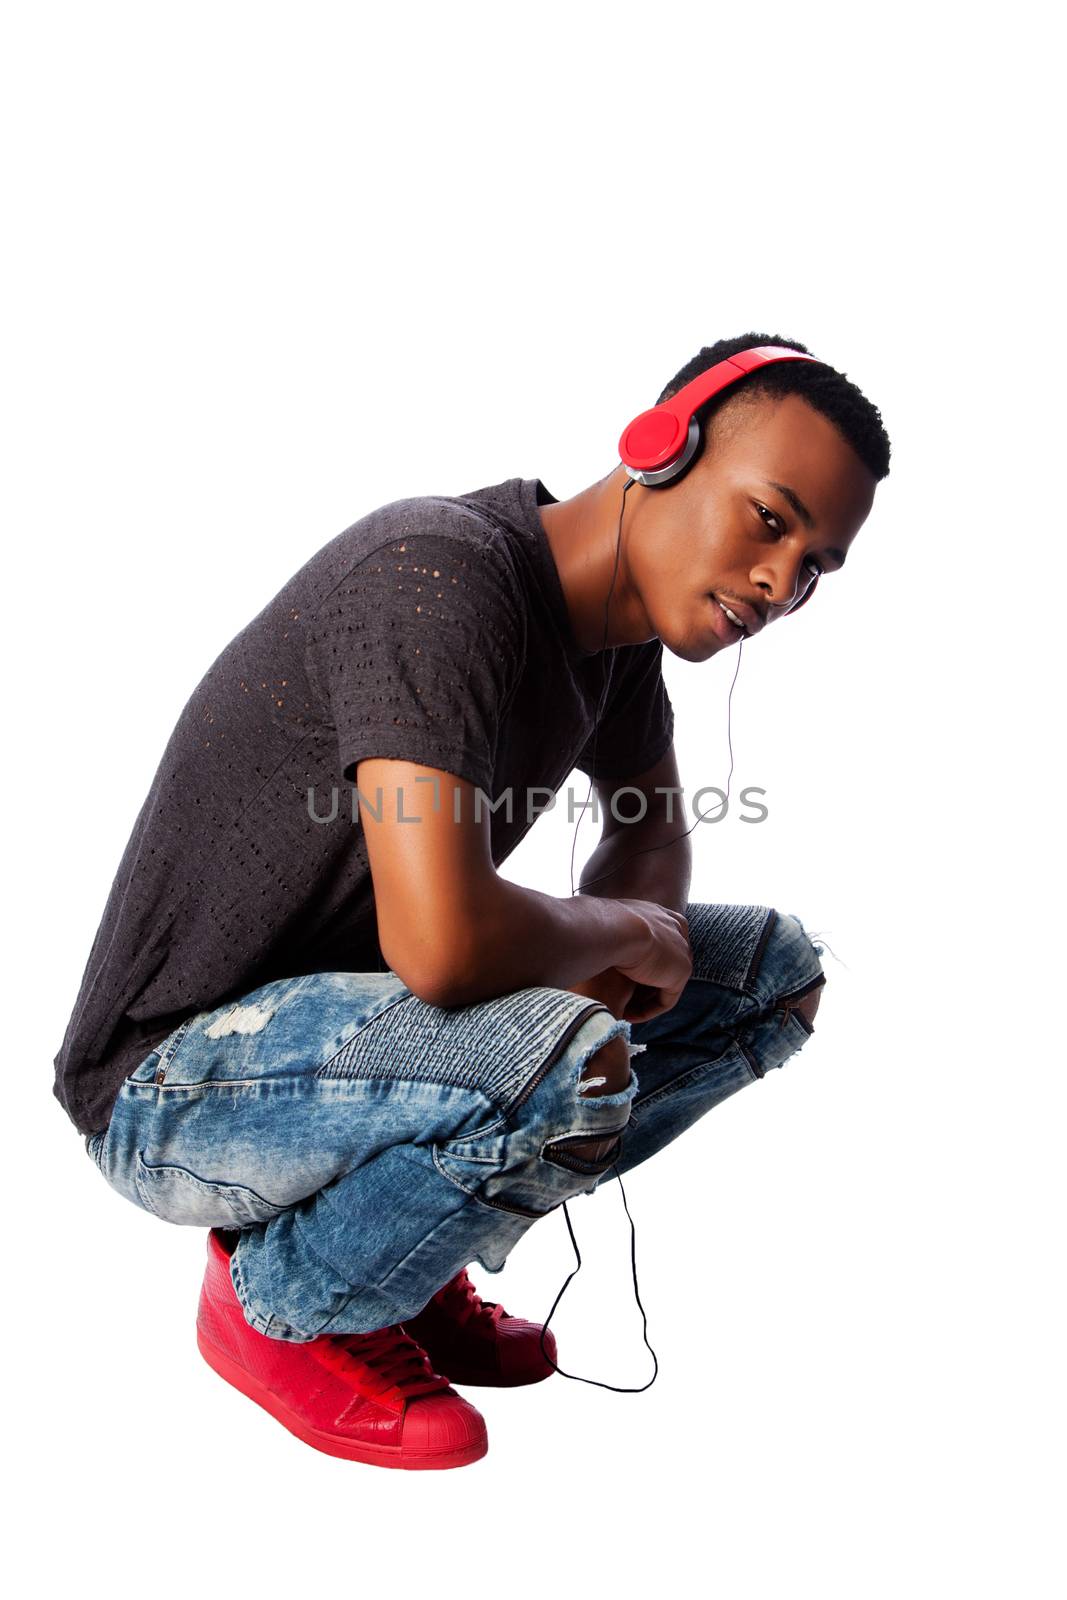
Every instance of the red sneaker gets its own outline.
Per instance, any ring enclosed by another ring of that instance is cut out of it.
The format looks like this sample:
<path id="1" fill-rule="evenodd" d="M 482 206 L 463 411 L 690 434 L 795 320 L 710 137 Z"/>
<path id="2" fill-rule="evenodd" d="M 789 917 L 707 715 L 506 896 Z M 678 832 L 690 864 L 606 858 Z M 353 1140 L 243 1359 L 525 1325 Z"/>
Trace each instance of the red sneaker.
<path id="1" fill-rule="evenodd" d="M 205 1360 L 219 1375 L 267 1411 L 305 1443 L 328 1454 L 380 1466 L 410 1469 L 450 1468 L 468 1464 L 486 1455 L 488 1444 L 484 1419 L 477 1409 L 451 1389 L 447 1379 L 435 1372 L 421 1347 L 399 1325 L 368 1333 L 319 1337 L 307 1342 L 291 1342 L 265 1337 L 247 1323 L 230 1276 L 231 1243 L 214 1228 L 208 1234 L 208 1261 L 197 1316 L 197 1344 Z"/>
<path id="2" fill-rule="evenodd" d="M 499 1303 L 482 1301 L 465 1268 L 433 1296 L 427 1306 L 403 1324 L 405 1331 L 425 1349 L 435 1370 L 445 1374 L 451 1383 L 503 1387 L 538 1383 L 556 1370 L 540 1351 L 542 1325 L 509 1315 Z M 544 1332 L 544 1347 L 553 1362 L 557 1358 L 556 1338 L 550 1329 Z"/>

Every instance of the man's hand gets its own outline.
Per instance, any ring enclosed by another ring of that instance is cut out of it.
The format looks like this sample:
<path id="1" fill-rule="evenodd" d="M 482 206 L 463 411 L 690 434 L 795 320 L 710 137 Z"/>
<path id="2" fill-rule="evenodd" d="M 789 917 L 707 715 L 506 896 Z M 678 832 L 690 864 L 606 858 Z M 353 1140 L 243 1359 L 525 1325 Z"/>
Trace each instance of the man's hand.
<path id="1" fill-rule="evenodd" d="M 617 1018 L 633 1022 L 647 1020 L 650 1016 L 657 1015 L 664 1009 L 658 1002 L 658 992 L 645 984 L 635 983 L 616 968 L 610 968 L 592 978 L 571 986 L 573 992 L 601 1001 Z"/>
<path id="2" fill-rule="evenodd" d="M 633 982 L 634 988 L 627 1004 L 626 1018 L 634 1022 L 649 1020 L 671 1009 L 676 1004 L 692 973 L 693 957 L 688 935 L 688 921 L 680 911 L 652 902 L 613 896 L 616 903 L 627 903 L 645 921 L 651 946 L 639 960 L 619 964 L 620 976 Z"/>
<path id="3" fill-rule="evenodd" d="M 643 987 L 626 977 L 616 968 L 612 967 L 572 987 L 573 992 L 600 1001 L 618 1018 L 623 1019 L 633 997 L 635 990 Z"/>

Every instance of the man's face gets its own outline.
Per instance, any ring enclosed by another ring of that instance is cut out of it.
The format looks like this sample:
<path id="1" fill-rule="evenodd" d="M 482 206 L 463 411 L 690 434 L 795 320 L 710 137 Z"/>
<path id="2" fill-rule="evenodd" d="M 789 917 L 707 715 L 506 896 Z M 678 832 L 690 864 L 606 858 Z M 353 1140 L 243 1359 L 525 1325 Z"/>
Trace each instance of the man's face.
<path id="1" fill-rule="evenodd" d="M 633 515 L 628 541 L 628 566 L 653 630 L 673 654 L 690 661 L 702 661 L 781 617 L 807 594 L 818 575 L 836 572 L 872 506 L 876 480 L 832 424 L 797 395 L 742 397 L 715 416 L 701 459 L 676 486 L 645 491 Z"/>

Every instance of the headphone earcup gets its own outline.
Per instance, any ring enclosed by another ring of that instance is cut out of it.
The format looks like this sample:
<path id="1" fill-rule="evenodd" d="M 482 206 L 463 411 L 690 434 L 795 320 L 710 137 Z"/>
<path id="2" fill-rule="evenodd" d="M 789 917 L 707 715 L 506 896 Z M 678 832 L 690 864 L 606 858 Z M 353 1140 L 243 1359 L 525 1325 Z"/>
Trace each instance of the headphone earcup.
<path id="1" fill-rule="evenodd" d="M 702 444 L 702 429 L 696 417 L 691 418 L 681 447 L 677 454 L 656 468 L 639 468 L 629 464 L 634 460 L 647 459 L 649 455 L 655 455 L 662 446 L 663 430 L 653 421 L 658 413 L 654 410 L 636 419 L 624 432 L 619 447 L 620 458 L 629 477 L 647 487 L 660 487 L 679 480 L 697 457 Z M 660 420 L 665 416 L 673 425 L 674 419 L 660 412 Z"/>

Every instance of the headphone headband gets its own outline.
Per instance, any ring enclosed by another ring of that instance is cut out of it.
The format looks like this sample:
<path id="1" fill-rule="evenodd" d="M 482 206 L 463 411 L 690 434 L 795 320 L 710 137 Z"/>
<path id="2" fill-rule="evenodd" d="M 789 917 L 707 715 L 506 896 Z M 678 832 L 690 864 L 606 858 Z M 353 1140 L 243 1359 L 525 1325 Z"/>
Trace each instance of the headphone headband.
<path id="1" fill-rule="evenodd" d="M 629 477 L 647 486 L 654 486 L 671 481 L 681 473 L 695 454 L 700 439 L 700 426 L 694 413 L 714 395 L 762 366 L 789 360 L 818 361 L 817 357 L 783 346 L 753 347 L 724 359 L 693 379 L 671 398 L 640 414 L 627 425 L 619 439 L 619 455 Z"/>

